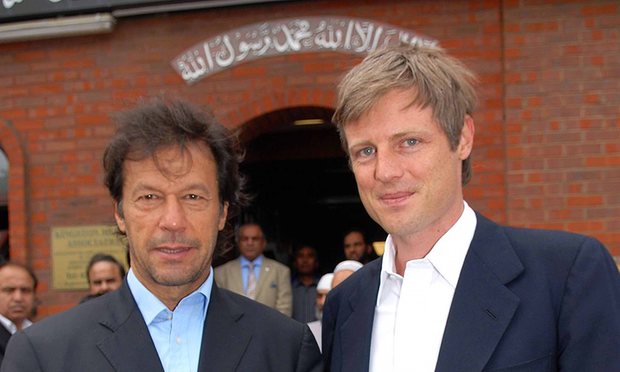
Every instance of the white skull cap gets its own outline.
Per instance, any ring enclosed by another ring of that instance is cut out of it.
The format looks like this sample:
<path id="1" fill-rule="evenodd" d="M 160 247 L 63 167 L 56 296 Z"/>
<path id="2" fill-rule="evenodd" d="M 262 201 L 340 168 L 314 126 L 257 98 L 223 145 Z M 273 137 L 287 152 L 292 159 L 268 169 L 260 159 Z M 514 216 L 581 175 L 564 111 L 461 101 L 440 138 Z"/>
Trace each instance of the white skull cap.
<path id="1" fill-rule="evenodd" d="M 317 291 L 327 291 L 331 290 L 331 286 L 333 275 L 333 273 L 327 273 L 321 277 L 317 285 Z"/>
<path id="2" fill-rule="evenodd" d="M 346 260 L 341 262 L 335 267 L 335 268 L 333 272 L 335 273 L 339 271 L 348 270 L 352 271 L 354 272 L 363 267 L 363 264 L 357 261 L 351 260 Z"/>

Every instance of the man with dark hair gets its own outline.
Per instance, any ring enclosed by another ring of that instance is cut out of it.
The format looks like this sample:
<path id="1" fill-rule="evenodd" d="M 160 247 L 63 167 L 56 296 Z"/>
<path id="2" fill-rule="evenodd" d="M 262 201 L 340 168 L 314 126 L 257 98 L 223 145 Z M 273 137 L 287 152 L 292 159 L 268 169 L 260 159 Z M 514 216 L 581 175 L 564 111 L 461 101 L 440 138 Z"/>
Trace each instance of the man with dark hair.
<path id="1" fill-rule="evenodd" d="M 372 247 L 369 243 L 364 232 L 358 229 L 353 229 L 346 232 L 343 238 L 343 249 L 346 260 L 354 260 L 364 264 L 368 262 L 373 258 L 372 254 L 373 252 Z"/>
<path id="2" fill-rule="evenodd" d="M 476 100 L 473 73 L 438 47 L 416 45 L 385 48 L 369 55 L 346 75 L 339 86 L 338 102 L 333 119 L 337 126 L 354 174 L 361 200 L 370 216 L 389 233 L 382 258 L 367 264 L 330 292 L 323 310 L 323 351 L 327 370 L 335 371 L 377 372 L 406 371 L 466 372 L 477 371 L 620 371 L 620 277 L 610 254 L 600 242 L 592 238 L 560 231 L 547 231 L 501 226 L 476 213 L 464 200 L 463 187 L 471 177 L 470 157 L 474 141 L 474 111 Z"/>
<path id="3" fill-rule="evenodd" d="M 120 287 L 125 276 L 125 267 L 113 256 L 108 254 L 98 253 L 91 257 L 86 272 L 87 281 L 89 286 L 89 294 L 80 301 L 83 302 L 97 297 L 117 289 Z"/>
<path id="4" fill-rule="evenodd" d="M 240 157 L 237 139 L 211 116 L 182 101 L 166 102 L 159 100 L 129 111 L 120 117 L 120 127 L 104 153 L 105 182 L 114 201 L 114 214 L 119 231 L 126 236 L 131 264 L 127 277 L 120 289 L 42 321 L 11 339 L 2 372 L 153 371 L 320 371 L 322 367 L 319 350 L 308 327 L 256 302 L 218 287 L 213 278 L 212 257 L 228 244 L 227 233 L 232 231 L 229 220 L 246 201 L 238 168 Z"/>
<path id="5" fill-rule="evenodd" d="M 292 280 L 293 306 L 293 318 L 303 323 L 308 323 L 316 320 L 316 290 L 319 278 L 317 274 L 319 263 L 317 251 L 315 248 L 309 245 L 301 245 L 294 250 L 293 261 L 294 274 Z"/>
<path id="6" fill-rule="evenodd" d="M 5 262 L 0 265 L 0 366 L 2 364 L 5 353 L 6 347 L 12 335 L 31 326 L 32 322 L 28 318 L 32 315 L 35 304 L 35 292 L 38 281 L 35 275 L 30 268 L 20 264 L 12 262 Z"/>

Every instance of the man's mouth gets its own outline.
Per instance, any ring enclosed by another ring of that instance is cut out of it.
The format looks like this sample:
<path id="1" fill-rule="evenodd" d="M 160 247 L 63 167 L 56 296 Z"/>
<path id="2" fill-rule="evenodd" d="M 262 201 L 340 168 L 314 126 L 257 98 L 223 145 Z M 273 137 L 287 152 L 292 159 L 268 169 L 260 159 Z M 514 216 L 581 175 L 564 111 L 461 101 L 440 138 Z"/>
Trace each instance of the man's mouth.
<path id="1" fill-rule="evenodd" d="M 194 248 L 190 246 L 160 246 L 155 248 L 154 247 L 154 251 L 163 256 L 169 258 L 181 258 L 188 254 Z"/>
<path id="2" fill-rule="evenodd" d="M 379 200 L 383 203 L 389 206 L 392 205 L 397 205 L 401 204 L 405 202 L 415 193 L 411 192 L 406 191 L 408 192 L 399 192 L 387 193 L 380 195 Z"/>

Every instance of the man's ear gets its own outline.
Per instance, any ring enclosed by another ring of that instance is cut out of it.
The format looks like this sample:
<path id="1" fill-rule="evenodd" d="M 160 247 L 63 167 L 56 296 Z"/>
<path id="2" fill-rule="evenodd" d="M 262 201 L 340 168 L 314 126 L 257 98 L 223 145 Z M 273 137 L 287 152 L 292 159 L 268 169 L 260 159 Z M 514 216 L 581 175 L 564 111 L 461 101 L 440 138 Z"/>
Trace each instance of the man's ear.
<path id="1" fill-rule="evenodd" d="M 227 219 L 228 210 L 229 202 L 225 201 L 220 209 L 220 214 L 218 224 L 218 230 L 221 231 L 224 229 Z"/>
<path id="2" fill-rule="evenodd" d="M 459 144 L 457 150 L 459 157 L 462 160 L 466 159 L 470 156 L 473 146 L 475 130 L 474 122 L 473 118 L 469 115 L 465 115 L 463 129 L 462 127 Z"/>
<path id="3" fill-rule="evenodd" d="M 126 227 L 124 219 L 124 215 L 122 209 L 122 202 L 119 202 L 114 204 L 114 215 L 119 231 L 126 234 Z"/>

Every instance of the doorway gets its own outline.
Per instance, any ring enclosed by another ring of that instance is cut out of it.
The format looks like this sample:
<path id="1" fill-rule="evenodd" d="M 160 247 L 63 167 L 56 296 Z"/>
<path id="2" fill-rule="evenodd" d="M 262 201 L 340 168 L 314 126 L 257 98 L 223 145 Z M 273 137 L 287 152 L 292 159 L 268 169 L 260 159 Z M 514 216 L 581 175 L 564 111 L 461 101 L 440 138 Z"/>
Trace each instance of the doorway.
<path id="1" fill-rule="evenodd" d="M 291 252 L 296 246 L 305 244 L 314 246 L 319 254 L 321 272 L 329 272 L 343 258 L 342 241 L 344 232 L 352 228 L 363 229 L 371 241 L 385 239 L 386 234 L 367 214 L 359 198 L 355 181 L 335 128 L 331 121 L 333 110 L 319 107 L 298 107 L 270 113 L 254 119 L 245 126 L 241 136 L 247 155 L 240 169 L 247 178 L 247 188 L 254 198 L 250 207 L 242 212 L 241 222 L 257 221 L 263 226 L 270 245 L 265 254 L 289 265 Z M 305 125 L 294 125 L 301 122 Z"/>

